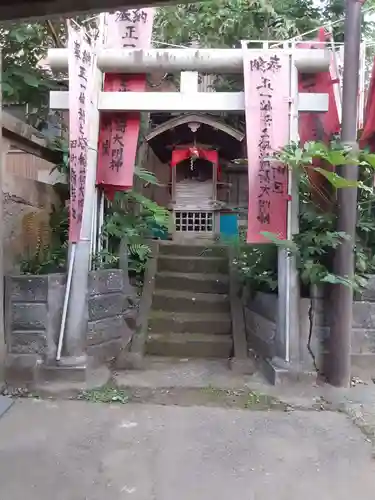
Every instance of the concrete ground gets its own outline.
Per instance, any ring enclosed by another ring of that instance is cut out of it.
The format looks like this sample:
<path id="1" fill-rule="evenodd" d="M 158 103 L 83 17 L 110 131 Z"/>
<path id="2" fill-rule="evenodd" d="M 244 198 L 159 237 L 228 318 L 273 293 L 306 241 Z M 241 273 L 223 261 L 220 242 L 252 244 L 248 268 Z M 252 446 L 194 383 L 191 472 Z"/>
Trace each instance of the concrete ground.
<path id="1" fill-rule="evenodd" d="M 224 500 L 232 499 L 267 500 L 274 498 L 281 500 L 332 500 L 373 499 L 375 488 L 375 465 L 370 444 L 362 433 L 344 414 L 328 411 L 257 411 L 221 408 L 164 406 L 141 404 L 116 405 L 78 401 L 48 401 L 21 399 L 0 419 L 0 494 L 2 500 L 118 500 L 126 498 L 137 500 Z"/>
<path id="2" fill-rule="evenodd" d="M 317 500 L 373 499 L 375 488 L 374 438 L 375 434 L 375 384 L 361 384 L 353 389 L 338 391 L 328 387 L 294 385 L 275 388 L 268 385 L 259 375 L 245 377 L 233 375 L 221 361 L 179 361 L 150 359 L 146 371 L 115 374 L 115 384 L 87 394 L 85 400 L 16 399 L 14 404 L 0 419 L 0 500 L 7 500 L 184 500 L 225 500 L 229 498 L 252 500 Z M 128 393 L 130 402 L 124 404 L 91 402 L 107 396 L 126 402 Z"/>

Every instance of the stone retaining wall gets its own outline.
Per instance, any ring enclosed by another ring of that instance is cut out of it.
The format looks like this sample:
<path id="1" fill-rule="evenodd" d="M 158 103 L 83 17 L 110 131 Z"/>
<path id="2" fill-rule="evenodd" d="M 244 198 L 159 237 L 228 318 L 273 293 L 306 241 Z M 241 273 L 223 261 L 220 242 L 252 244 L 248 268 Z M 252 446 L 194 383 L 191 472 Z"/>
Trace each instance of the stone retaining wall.
<path id="1" fill-rule="evenodd" d="M 5 320 L 7 353 L 6 370 L 7 379 L 35 379 L 37 369 L 41 366 L 53 366 L 55 362 L 65 290 L 66 275 L 61 274 L 53 274 L 44 276 L 10 276 L 5 279 Z M 129 283 L 127 273 L 121 270 L 92 271 L 89 276 L 88 305 L 88 316 L 86 352 L 99 362 L 106 362 L 115 357 L 128 345 L 136 328 L 137 316 L 137 298 L 134 290 Z"/>
<path id="2" fill-rule="evenodd" d="M 272 358 L 278 355 L 277 349 L 278 309 L 278 300 L 277 295 L 258 292 L 253 296 L 244 297 L 243 301 L 246 330 L 249 346 L 264 358 Z M 375 288 L 375 280 L 370 280 L 368 290 L 364 292 L 360 298 L 366 300 L 356 300 L 353 304 L 352 349 L 352 363 L 363 368 L 375 366 L 375 294 L 371 287 L 373 282 Z M 322 359 L 327 350 L 327 345 L 329 337 L 329 313 L 331 308 L 329 297 L 313 299 L 313 307 L 312 328 L 310 346 L 316 357 L 318 365 L 322 367 Z M 301 298 L 299 305 L 300 324 L 299 329 L 299 345 L 294 347 L 293 351 L 300 353 L 297 361 L 302 369 L 307 371 L 313 369 L 313 360 L 307 348 L 310 334 L 310 323 L 309 312 L 311 305 L 311 298 Z"/>
<path id="3" fill-rule="evenodd" d="M 53 274 L 44 276 L 23 276 L 7 277 L 5 286 L 6 296 L 5 318 L 7 351 L 12 354 L 18 355 L 31 354 L 37 356 L 47 364 L 55 358 L 65 287 L 65 274 Z"/>
<path id="4" fill-rule="evenodd" d="M 119 352 L 127 346 L 131 339 L 136 327 L 137 305 L 136 295 L 127 278 L 122 270 L 102 270 L 89 273 L 88 321 L 87 344 L 87 353 L 100 361 L 107 361 L 117 356 Z"/>

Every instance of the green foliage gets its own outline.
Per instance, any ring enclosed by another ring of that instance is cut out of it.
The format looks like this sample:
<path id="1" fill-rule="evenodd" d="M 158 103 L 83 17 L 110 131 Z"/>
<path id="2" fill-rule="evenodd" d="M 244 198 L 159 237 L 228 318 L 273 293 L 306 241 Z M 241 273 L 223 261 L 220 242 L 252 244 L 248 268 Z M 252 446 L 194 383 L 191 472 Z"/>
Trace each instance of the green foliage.
<path id="1" fill-rule="evenodd" d="M 127 242 L 128 262 L 129 273 L 141 278 L 151 251 L 150 246 L 145 243 L 146 239 L 154 237 L 156 233 L 167 234 L 170 222 L 170 212 L 145 196 L 133 190 L 128 191 L 116 193 L 114 200 L 110 205 L 104 222 L 103 235 L 108 241 L 108 247 L 93 257 L 93 266 L 97 269 L 118 268 L 120 259 L 120 247 L 122 239 Z M 55 272 L 62 272 L 66 269 L 67 258 L 69 225 L 68 218 L 68 208 L 58 210 L 53 209 L 50 215 L 49 222 L 51 232 L 49 244 L 39 244 L 36 252 L 21 261 L 21 272 L 25 274 L 45 274 Z M 135 175 L 147 184 L 159 184 L 157 178 L 147 170 L 136 167 Z M 60 172 L 65 174 L 69 172 L 67 156 L 65 156 L 64 161 L 56 167 Z M 66 147 L 64 143 L 56 142 L 55 147 L 64 151 Z"/>
<path id="2" fill-rule="evenodd" d="M 274 245 L 247 245 L 244 233 L 240 233 L 240 238 L 231 244 L 236 246 L 236 257 L 233 263 L 235 265 L 244 284 L 248 286 L 251 291 L 256 291 L 273 292 L 277 291 L 278 282 L 277 279 L 277 247 Z"/>
<path id="3" fill-rule="evenodd" d="M 55 82 L 55 77 L 41 64 L 46 56 L 48 48 L 55 47 L 64 47 L 66 43 L 66 24 L 64 19 L 51 21 L 39 22 L 13 22 L 0 25 L 0 46 L 2 53 L 2 84 L 3 102 L 7 104 L 28 105 L 28 111 L 27 122 L 40 129 L 49 114 L 49 90 L 59 88 Z M 95 22 L 89 23 L 85 22 L 85 26 L 92 36 L 96 34 Z M 85 18 L 75 18 L 80 24 Z"/>
<path id="4" fill-rule="evenodd" d="M 54 166 L 51 171 L 51 173 L 56 171 L 65 176 L 66 176 L 67 182 L 69 183 L 70 170 L 69 165 L 69 149 L 68 140 L 57 137 L 49 145 L 51 149 L 61 152 L 62 156 L 62 161 Z"/>
<path id="5" fill-rule="evenodd" d="M 311 0 L 301 0 L 297 2 L 290 0 L 210 0 L 210 1 L 159 8 L 154 27 L 154 37 L 160 41 L 184 45 L 197 40 L 202 47 L 238 47 L 241 40 L 249 40 L 284 39 L 298 34 L 318 25 L 319 11 Z"/>
<path id="6" fill-rule="evenodd" d="M 119 388 L 112 384 L 108 384 L 101 387 L 89 390 L 82 391 L 77 397 L 78 400 L 82 400 L 91 402 L 96 403 L 111 403 L 124 404 L 128 403 L 129 399 L 129 395 L 125 389 Z"/>
<path id="7" fill-rule="evenodd" d="M 48 115 L 48 91 L 56 86 L 53 82 L 51 74 L 39 64 L 46 54 L 48 48 L 54 46 L 54 41 L 46 23 L 23 23 L 17 22 L 4 25 L 0 28 L 0 45 L 3 57 L 2 70 L 2 89 L 4 103 L 15 104 L 28 104 L 29 115 L 27 120 L 35 126 L 39 126 L 42 120 Z M 56 26 L 57 32 L 61 34 L 64 28 L 63 22 Z"/>
<path id="8" fill-rule="evenodd" d="M 292 241 L 280 241 L 276 235 L 264 232 L 263 234 L 274 246 L 286 248 L 295 255 L 304 291 L 307 292 L 310 286 L 327 283 L 335 284 L 339 283 L 359 289 L 367 285 L 367 275 L 375 272 L 375 196 L 372 188 L 374 172 L 375 156 L 363 151 L 356 155 L 348 148 L 342 148 L 334 142 L 329 148 L 321 143 L 307 143 L 302 147 L 292 143 L 280 151 L 271 159 L 281 161 L 292 169 L 298 180 L 299 186 L 300 213 L 299 218 L 300 230 L 298 234 L 294 235 Z M 358 188 L 358 203 L 357 232 L 354 250 L 355 256 L 355 277 L 353 282 L 332 272 L 332 252 L 349 236 L 336 230 L 336 217 L 334 213 L 324 213 L 313 204 L 311 197 L 311 187 L 308 176 L 313 160 L 319 158 L 334 166 L 352 163 L 359 166 L 359 180 L 355 182 L 346 180 L 335 172 L 328 176 L 326 170 L 314 169 L 324 176 L 334 189 Z M 239 252 L 238 263 L 242 276 L 249 284 L 252 290 L 275 291 L 277 286 L 277 253 L 271 254 L 268 246 L 242 245 Z"/>
<path id="9" fill-rule="evenodd" d="M 128 252 L 128 264 L 129 272 L 139 277 L 143 274 L 151 249 L 144 241 L 161 234 L 167 234 L 170 224 L 170 215 L 169 211 L 135 190 L 130 190 L 125 192 L 117 192 L 106 216 L 103 229 L 103 234 L 108 240 L 108 249 L 96 256 L 95 263 L 97 268 L 110 267 L 117 267 L 119 263 L 120 246 L 123 239 L 127 244 Z M 157 179 L 151 172 L 137 167 L 134 174 L 147 184 L 160 185 Z"/>
<path id="10" fill-rule="evenodd" d="M 238 47 L 241 40 L 277 40 L 287 39 L 308 32 L 311 39 L 315 36 L 314 29 L 331 22 L 333 27 L 335 41 L 339 42 L 343 41 L 345 1 L 339 0 L 328 1 L 322 0 L 320 4 L 312 0 L 210 0 L 203 2 L 164 7 L 158 10 L 154 28 L 154 39 L 164 42 L 186 45 L 193 41 L 198 41 L 202 47 Z M 374 24 L 371 19 L 364 15 L 362 28 L 365 35 L 368 39 L 373 39 Z M 364 12 L 374 6 L 374 0 L 367 0 L 365 5 Z"/>

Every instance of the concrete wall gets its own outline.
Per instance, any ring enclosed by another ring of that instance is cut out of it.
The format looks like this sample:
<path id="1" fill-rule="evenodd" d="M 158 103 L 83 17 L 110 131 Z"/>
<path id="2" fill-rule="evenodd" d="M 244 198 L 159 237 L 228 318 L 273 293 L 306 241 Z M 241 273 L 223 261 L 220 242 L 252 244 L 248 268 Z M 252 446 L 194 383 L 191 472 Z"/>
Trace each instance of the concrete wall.
<path id="1" fill-rule="evenodd" d="M 277 348 L 278 320 L 277 316 L 278 302 L 277 295 L 258 292 L 253 296 L 244 296 L 244 313 L 246 324 L 246 330 L 249 346 L 265 358 L 272 358 L 278 355 Z M 328 352 L 330 299 L 328 295 L 324 298 L 301 298 L 299 305 L 299 315 L 300 319 L 299 332 L 299 345 L 293 348 L 293 352 L 299 352 L 299 363 L 302 370 L 310 370 L 314 368 L 312 357 L 307 348 L 310 334 L 310 320 L 309 315 L 311 304 L 313 312 L 310 347 L 315 356 L 319 367 L 323 367 L 323 356 Z M 353 304 L 352 349 L 352 364 L 366 368 L 374 366 L 375 373 L 375 277 L 369 281 L 369 289 L 360 297 L 366 300 L 356 300 Z"/>

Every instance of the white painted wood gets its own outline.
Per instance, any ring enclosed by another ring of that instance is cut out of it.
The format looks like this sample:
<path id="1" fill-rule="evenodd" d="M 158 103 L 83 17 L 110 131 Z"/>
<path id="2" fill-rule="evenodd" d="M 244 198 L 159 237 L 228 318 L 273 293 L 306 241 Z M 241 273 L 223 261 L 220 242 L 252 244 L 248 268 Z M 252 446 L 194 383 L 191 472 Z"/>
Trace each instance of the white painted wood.
<path id="1" fill-rule="evenodd" d="M 101 71 L 108 73 L 147 73 L 155 71 L 173 72 L 188 71 L 196 71 L 216 74 L 223 73 L 243 73 L 243 57 L 241 49 L 152 49 L 148 50 L 126 49 L 103 49 L 98 52 L 98 65 Z M 315 72 L 328 70 L 329 64 L 329 57 L 325 49 L 296 49 L 292 45 L 279 50 L 294 53 L 294 63 L 299 71 L 308 72 Z M 54 70 L 63 70 L 67 68 L 68 54 L 67 49 L 49 49 L 46 63 Z M 256 51 L 260 49 L 248 49 Z"/>
<path id="2" fill-rule="evenodd" d="M 157 92 L 101 92 L 99 99 L 99 110 L 104 111 L 130 111 L 153 112 L 192 112 L 196 111 L 205 112 L 219 111 L 228 112 L 242 112 L 244 109 L 244 96 L 243 92 L 210 92 L 206 93 L 198 92 L 193 95 L 186 92 L 167 92 L 163 93 Z M 298 101 L 298 112 L 324 112 L 328 110 L 328 94 L 300 93 Z M 68 109 L 68 92 L 64 91 L 50 91 L 50 108 L 56 110 L 64 110 Z"/>
<path id="3" fill-rule="evenodd" d="M 298 95 L 296 112 L 324 112 L 328 111 L 329 99 L 328 94 L 322 93 L 299 93 Z"/>
<path id="4" fill-rule="evenodd" d="M 194 93 L 198 92 L 198 72 L 190 71 L 184 71 L 186 72 L 181 72 L 180 79 L 180 92 L 185 93 Z"/>
<path id="5" fill-rule="evenodd" d="M 186 92 L 166 92 L 126 93 L 107 92 L 100 95 L 99 110 L 108 110 L 117 111 L 121 110 L 136 111 L 159 112 L 189 112 L 193 111 L 210 112 L 214 111 L 233 112 L 239 112 L 244 110 L 244 97 L 243 93 L 228 92 L 208 93 L 201 93 L 197 92 L 193 94 Z"/>

